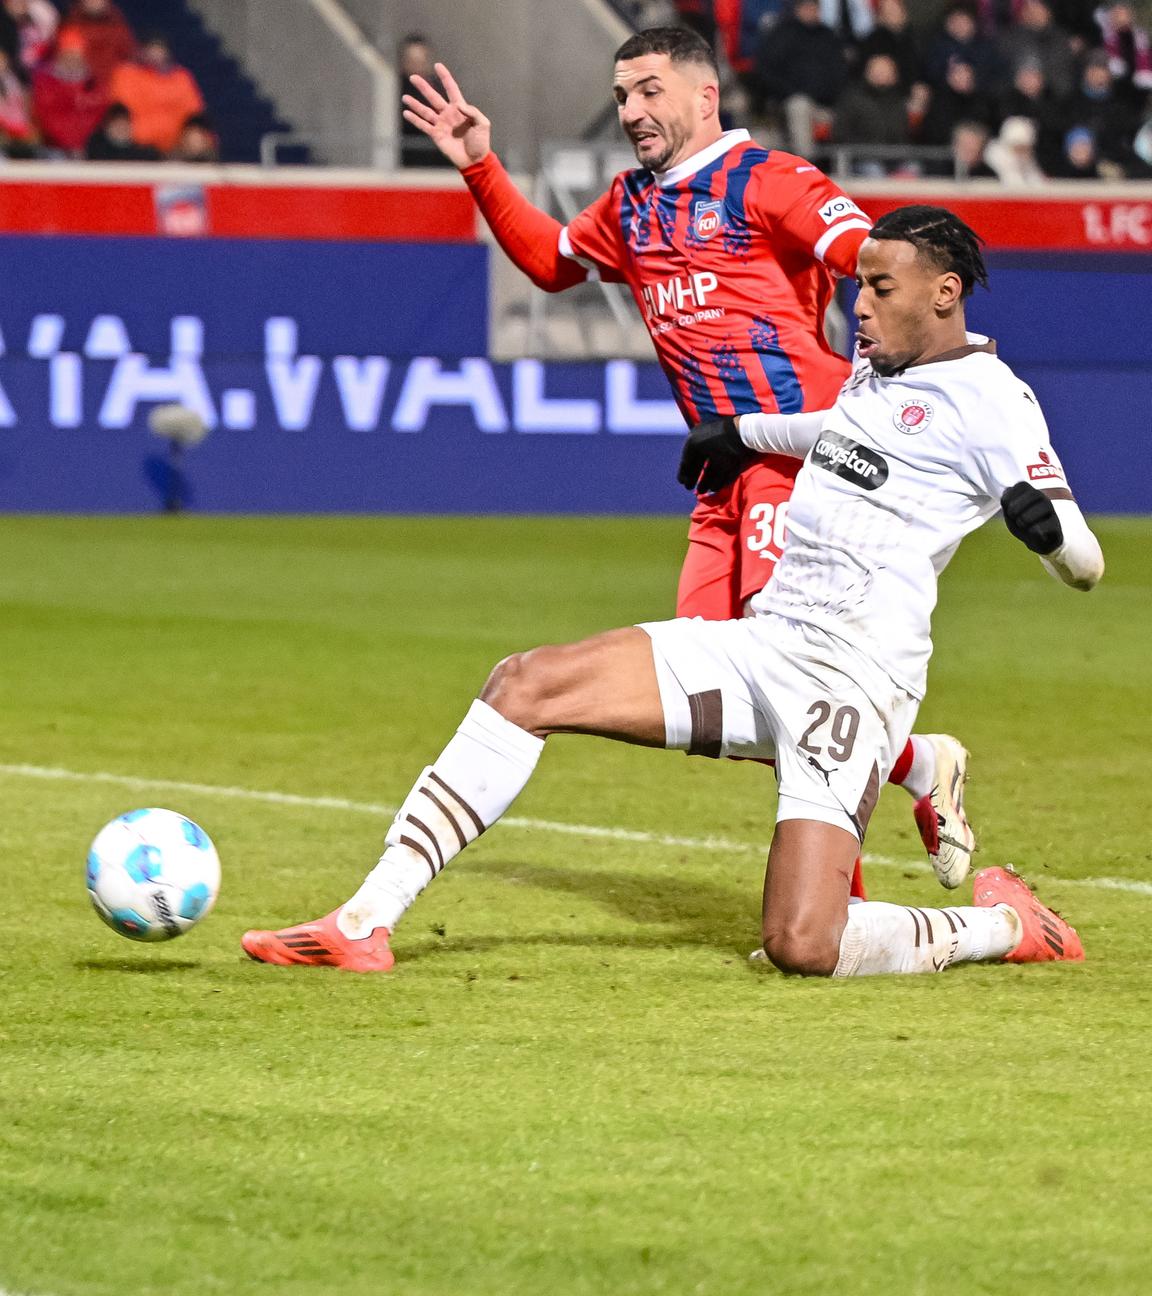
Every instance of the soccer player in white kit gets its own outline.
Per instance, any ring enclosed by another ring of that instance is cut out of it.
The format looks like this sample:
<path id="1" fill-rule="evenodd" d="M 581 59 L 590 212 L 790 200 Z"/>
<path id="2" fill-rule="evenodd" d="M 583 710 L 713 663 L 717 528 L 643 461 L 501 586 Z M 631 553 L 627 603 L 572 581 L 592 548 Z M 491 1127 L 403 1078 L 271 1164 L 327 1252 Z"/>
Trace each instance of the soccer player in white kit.
<path id="1" fill-rule="evenodd" d="M 780 802 L 765 880 L 762 940 L 767 957 L 783 971 L 808 975 L 940 971 L 954 962 L 1080 960 L 1084 953 L 1077 933 L 1008 869 L 986 868 L 974 878 L 974 905 L 933 909 L 848 899 L 851 873 L 881 786 L 908 737 L 924 690 L 938 577 L 964 536 L 1002 510 L 1009 530 L 1067 585 L 1089 590 L 1103 575 L 1103 556 L 1069 490 L 1034 394 L 995 356 L 993 343 L 965 330 L 964 300 L 986 277 L 976 234 L 941 207 L 904 207 L 877 221 L 859 254 L 857 364 L 831 411 L 745 415 L 699 425 L 688 438 L 680 468 L 684 485 L 709 489 L 732 478 L 752 452 L 790 454 L 804 460 L 792 500 L 788 540 L 773 581 L 753 602 L 753 616 L 733 621 L 674 620 L 607 632 L 575 645 L 539 648 L 501 661 L 446 749 L 420 776 L 389 829 L 382 859 L 350 901 L 323 918 L 277 932 L 248 931 L 242 946 L 257 961 L 383 971 L 392 966 L 391 931 L 421 890 L 469 843 L 502 815 L 528 780 L 549 734 L 581 733 L 710 756 L 775 757 Z"/>

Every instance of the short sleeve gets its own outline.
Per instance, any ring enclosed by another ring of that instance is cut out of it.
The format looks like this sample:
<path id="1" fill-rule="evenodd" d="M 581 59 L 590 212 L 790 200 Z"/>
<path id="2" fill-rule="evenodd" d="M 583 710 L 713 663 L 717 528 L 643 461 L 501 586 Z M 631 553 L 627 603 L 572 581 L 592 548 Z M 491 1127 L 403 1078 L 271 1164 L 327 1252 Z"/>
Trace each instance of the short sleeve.
<path id="1" fill-rule="evenodd" d="M 1004 491 L 1019 482 L 1027 482 L 1053 499 L 1073 499 L 1062 466 L 1052 445 L 1046 421 L 1035 396 L 1025 384 L 1017 381 L 1000 396 L 988 402 L 972 424 L 976 429 L 976 438 L 969 446 L 969 472 L 974 484 L 998 504 Z"/>
<path id="2" fill-rule="evenodd" d="M 858 252 L 873 223 L 851 198 L 816 167 L 795 156 L 784 154 L 772 154 L 775 165 L 771 171 L 762 172 L 752 199 L 752 207 L 783 239 L 807 252 L 839 276 L 855 276 Z"/>
<path id="3" fill-rule="evenodd" d="M 561 232 L 559 246 L 561 254 L 581 262 L 599 275 L 600 279 L 609 282 L 626 282 L 627 249 L 624 242 L 619 216 L 620 205 L 616 182 L 611 189 L 577 215 Z"/>

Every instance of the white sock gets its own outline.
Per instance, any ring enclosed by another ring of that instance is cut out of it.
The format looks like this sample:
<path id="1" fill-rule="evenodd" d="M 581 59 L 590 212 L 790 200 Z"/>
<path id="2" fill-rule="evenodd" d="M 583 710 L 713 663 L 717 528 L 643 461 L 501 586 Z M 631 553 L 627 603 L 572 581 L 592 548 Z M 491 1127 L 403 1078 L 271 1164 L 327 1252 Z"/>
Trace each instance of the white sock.
<path id="1" fill-rule="evenodd" d="M 849 907 L 834 976 L 861 976 L 885 973 L 911 973 L 941 971 L 954 962 L 993 960 L 1004 956 L 1017 946 L 1022 934 L 1020 919 L 1010 906 L 920 909 L 879 902 L 866 902 Z"/>
<path id="2" fill-rule="evenodd" d="M 932 788 L 935 778 L 936 753 L 933 744 L 926 738 L 912 734 L 910 741 L 913 747 L 913 760 L 907 776 L 900 785 L 916 800 L 928 795 Z"/>
<path id="3" fill-rule="evenodd" d="M 367 937 L 377 927 L 392 929 L 420 892 L 465 847 L 502 816 L 531 777 L 544 745 L 543 741 L 509 721 L 484 702 L 477 700 L 436 762 L 423 771 L 387 832 L 385 853 L 354 896 L 343 907 L 336 923 L 342 933 L 352 939 Z"/>

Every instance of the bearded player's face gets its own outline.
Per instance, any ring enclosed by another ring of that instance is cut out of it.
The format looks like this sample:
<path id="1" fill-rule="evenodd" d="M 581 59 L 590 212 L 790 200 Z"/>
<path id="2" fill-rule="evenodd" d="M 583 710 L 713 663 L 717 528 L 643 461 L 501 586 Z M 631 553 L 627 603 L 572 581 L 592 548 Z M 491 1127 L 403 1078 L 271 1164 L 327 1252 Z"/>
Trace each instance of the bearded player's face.
<path id="1" fill-rule="evenodd" d="M 696 141 L 714 111 L 717 92 L 714 79 L 703 69 L 692 63 L 674 63 L 666 54 L 650 54 L 616 63 L 613 88 L 621 126 L 633 147 L 639 164 L 648 170 L 664 172 L 704 146 Z"/>

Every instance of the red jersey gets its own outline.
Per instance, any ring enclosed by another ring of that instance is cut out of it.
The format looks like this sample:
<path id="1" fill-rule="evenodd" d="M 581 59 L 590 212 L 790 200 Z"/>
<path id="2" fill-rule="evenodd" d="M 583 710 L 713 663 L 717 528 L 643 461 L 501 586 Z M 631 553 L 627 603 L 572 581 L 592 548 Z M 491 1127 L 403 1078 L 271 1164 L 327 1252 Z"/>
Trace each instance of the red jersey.
<path id="1" fill-rule="evenodd" d="M 617 175 L 609 191 L 576 217 L 560 234 L 560 252 L 593 268 L 603 280 L 629 284 L 685 418 L 691 425 L 719 415 L 761 411 L 797 412 L 831 407 L 850 370 L 849 362 L 830 348 L 822 324 L 833 290 L 833 274 L 854 275 L 859 247 L 871 226 L 869 219 L 829 178 L 801 157 L 757 146 L 746 132 L 738 129 L 663 175 L 639 169 Z"/>

